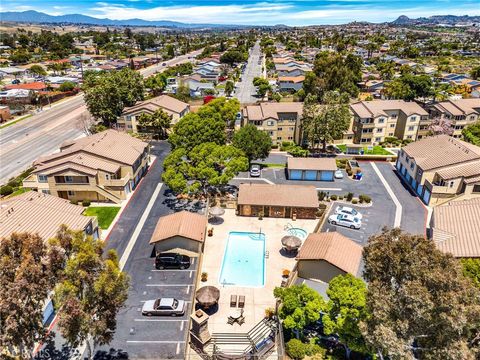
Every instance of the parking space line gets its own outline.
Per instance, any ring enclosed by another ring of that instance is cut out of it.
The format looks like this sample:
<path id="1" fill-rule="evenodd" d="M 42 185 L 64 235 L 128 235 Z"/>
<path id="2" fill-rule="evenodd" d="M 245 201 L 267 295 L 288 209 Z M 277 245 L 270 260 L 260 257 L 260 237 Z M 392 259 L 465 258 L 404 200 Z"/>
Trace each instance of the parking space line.
<path id="1" fill-rule="evenodd" d="M 374 162 L 370 162 L 371 165 L 374 170 L 380 179 L 385 188 L 393 201 L 396 207 L 394 223 L 393 227 L 400 227 L 401 223 L 402 213 L 402 206 L 391 188 L 386 180 L 383 176 L 378 168 Z"/>
<path id="2" fill-rule="evenodd" d="M 195 258 L 191 258 L 191 265 L 194 265 L 195 261 Z"/>
<path id="3" fill-rule="evenodd" d="M 139 221 L 136 226 L 132 235 L 119 261 L 119 267 L 122 271 L 124 267 L 132 250 L 143 227 L 154 204 L 158 196 L 163 185 L 163 183 L 158 183 L 152 196 Z"/>
<path id="4" fill-rule="evenodd" d="M 236 177 L 232 179 L 234 180 L 238 180 L 257 181 L 264 181 L 269 184 L 275 184 L 272 181 L 265 178 L 254 178 L 246 177 L 248 178 L 242 177 Z"/>
<path id="5" fill-rule="evenodd" d="M 191 270 L 183 269 L 185 270 L 177 269 L 165 269 L 161 270 L 155 269 L 150 270 L 153 272 L 172 272 L 176 271 L 181 272 L 192 272 L 196 270 Z"/>
<path id="6" fill-rule="evenodd" d="M 179 354 L 180 350 L 180 343 L 177 343 L 176 350 L 176 354 Z"/>
<path id="7" fill-rule="evenodd" d="M 150 319 L 146 318 L 144 319 L 134 319 L 134 321 L 139 322 L 185 322 L 189 320 L 184 319 Z"/>
<path id="8" fill-rule="evenodd" d="M 184 325 L 185 322 L 183 320 L 180 325 L 180 331 L 183 331 Z"/>
<path id="9" fill-rule="evenodd" d="M 342 191 L 342 188 L 318 188 L 320 187 L 316 188 L 317 191 Z"/>

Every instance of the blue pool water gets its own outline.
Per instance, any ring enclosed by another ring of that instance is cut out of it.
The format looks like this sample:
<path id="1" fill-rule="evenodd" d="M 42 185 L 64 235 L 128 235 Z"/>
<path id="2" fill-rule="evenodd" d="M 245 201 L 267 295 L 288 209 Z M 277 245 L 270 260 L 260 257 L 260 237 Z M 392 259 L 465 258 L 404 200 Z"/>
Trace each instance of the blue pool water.
<path id="1" fill-rule="evenodd" d="M 259 287 L 264 286 L 265 276 L 265 235 L 262 233 L 238 232 L 230 232 L 225 251 L 219 280 L 221 284 L 230 285 L 252 287 Z"/>
<path id="2" fill-rule="evenodd" d="M 302 240 L 305 240 L 307 236 L 308 235 L 306 230 L 299 228 L 289 228 L 287 231 L 289 235 L 295 236 Z"/>

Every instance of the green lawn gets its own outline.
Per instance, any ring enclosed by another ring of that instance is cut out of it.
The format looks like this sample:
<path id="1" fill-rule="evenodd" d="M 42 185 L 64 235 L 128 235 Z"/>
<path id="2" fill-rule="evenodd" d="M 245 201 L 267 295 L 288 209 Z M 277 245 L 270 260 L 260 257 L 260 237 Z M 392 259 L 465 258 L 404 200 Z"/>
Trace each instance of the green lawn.
<path id="1" fill-rule="evenodd" d="M 259 164 L 263 167 L 270 168 L 284 168 L 287 166 L 284 164 L 266 163 L 261 163 Z"/>
<path id="2" fill-rule="evenodd" d="M 367 146 L 366 146 L 362 149 L 364 149 L 364 155 L 391 155 L 393 154 L 380 146 L 373 146 L 373 150 L 371 151 L 369 151 Z M 344 154 L 346 150 L 346 145 L 336 145 Z"/>
<path id="3" fill-rule="evenodd" d="M 0 129 L 2 129 L 15 124 L 32 116 L 33 116 L 32 114 L 28 114 L 28 115 L 21 117 L 13 121 L 12 121 L 0 126 Z"/>
<path id="4" fill-rule="evenodd" d="M 7 197 L 13 197 L 24 193 L 30 191 L 30 189 L 28 189 L 20 187 Z"/>
<path id="5" fill-rule="evenodd" d="M 84 211 L 84 215 L 89 216 L 96 216 L 98 220 L 99 227 L 102 229 L 107 229 L 110 225 L 120 209 L 120 207 L 112 206 L 104 206 L 106 207 L 100 206 L 102 207 L 89 207 Z"/>

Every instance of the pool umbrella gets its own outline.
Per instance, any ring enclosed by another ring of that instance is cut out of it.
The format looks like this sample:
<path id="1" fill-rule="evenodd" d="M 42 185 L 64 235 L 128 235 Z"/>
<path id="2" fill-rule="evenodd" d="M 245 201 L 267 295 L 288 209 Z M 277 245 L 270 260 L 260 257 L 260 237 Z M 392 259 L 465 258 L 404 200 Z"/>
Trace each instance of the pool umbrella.
<path id="1" fill-rule="evenodd" d="M 217 217 L 222 215 L 226 212 L 225 211 L 223 208 L 216 206 L 209 209 L 209 214 L 214 217 Z"/>
<path id="2" fill-rule="evenodd" d="M 196 295 L 196 299 L 200 305 L 207 308 L 216 304 L 218 301 L 220 294 L 220 290 L 217 288 L 213 286 L 205 286 L 197 290 Z"/>
<path id="3" fill-rule="evenodd" d="M 281 240 L 282 244 L 286 249 L 290 251 L 291 250 L 297 249 L 301 246 L 302 242 L 301 239 L 295 236 L 291 235 L 286 235 L 288 236 L 284 236 Z"/>

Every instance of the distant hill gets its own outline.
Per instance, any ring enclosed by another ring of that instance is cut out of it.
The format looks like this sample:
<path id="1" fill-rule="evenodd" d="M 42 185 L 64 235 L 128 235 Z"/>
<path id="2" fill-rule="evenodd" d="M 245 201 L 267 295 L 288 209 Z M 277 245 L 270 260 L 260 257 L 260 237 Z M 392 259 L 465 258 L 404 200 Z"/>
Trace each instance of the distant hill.
<path id="1" fill-rule="evenodd" d="M 166 20 L 150 21 L 139 19 L 118 20 L 106 19 L 102 19 L 79 14 L 71 14 L 55 16 L 50 15 L 40 12 L 29 10 L 30 11 L 18 12 L 0 12 L 0 17 L 1 21 L 8 22 L 37 23 L 68 24 L 80 24 L 106 26 L 151 26 L 166 27 L 189 28 L 198 28 L 213 27 L 217 28 L 232 27 L 242 27 L 244 26 L 213 24 L 190 24 Z"/>
<path id="2" fill-rule="evenodd" d="M 461 16 L 449 15 L 438 15 L 427 17 L 422 17 L 415 19 L 410 18 L 404 15 L 402 15 L 395 20 L 389 23 L 395 25 L 435 25 L 442 24 L 455 25 L 461 23 L 480 23 L 480 16 L 471 16 L 465 15 Z"/>

